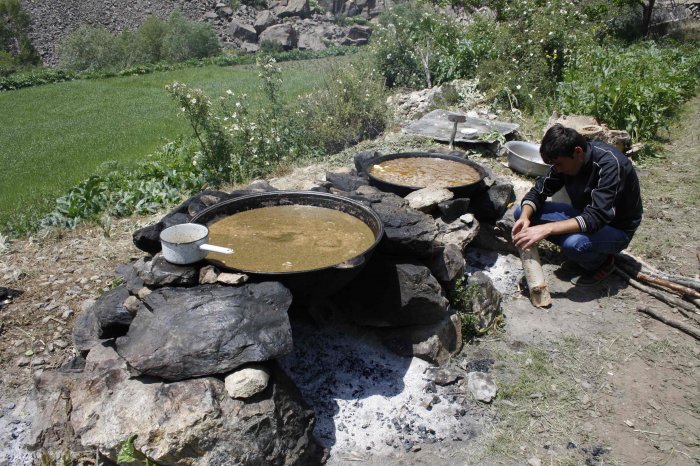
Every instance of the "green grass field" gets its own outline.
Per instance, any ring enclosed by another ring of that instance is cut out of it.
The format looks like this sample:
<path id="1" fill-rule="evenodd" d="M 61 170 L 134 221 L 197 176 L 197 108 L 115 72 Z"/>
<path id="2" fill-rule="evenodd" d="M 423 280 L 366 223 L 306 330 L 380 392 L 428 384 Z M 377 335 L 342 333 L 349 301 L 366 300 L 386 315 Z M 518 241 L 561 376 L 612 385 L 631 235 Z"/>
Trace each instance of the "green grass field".
<path id="1" fill-rule="evenodd" d="M 178 110 L 175 102 L 164 89 L 166 84 L 177 81 L 202 89 L 213 98 L 230 89 L 237 93 L 247 93 L 253 101 L 260 97 L 258 72 L 254 66 L 229 67 L 208 66 L 138 76 L 93 80 L 80 80 L 0 93 L 0 226 L 10 224 L 21 215 L 40 216 L 50 209 L 55 198 L 65 193 L 67 189 L 94 173 L 104 161 L 116 161 L 123 166 L 133 165 L 167 141 L 191 134 L 186 119 L 177 116 Z M 282 63 L 285 96 L 290 99 L 313 90 L 323 80 L 324 70 L 338 58 Z"/>

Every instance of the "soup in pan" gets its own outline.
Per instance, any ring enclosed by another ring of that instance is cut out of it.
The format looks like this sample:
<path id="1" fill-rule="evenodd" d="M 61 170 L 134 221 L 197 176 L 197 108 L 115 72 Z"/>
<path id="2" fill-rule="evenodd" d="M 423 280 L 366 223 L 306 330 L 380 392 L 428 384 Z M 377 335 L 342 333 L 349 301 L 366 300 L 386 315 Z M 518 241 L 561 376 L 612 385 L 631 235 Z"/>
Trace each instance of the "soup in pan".
<path id="1" fill-rule="evenodd" d="M 389 160 L 375 165 L 370 168 L 370 175 L 382 181 L 402 186 L 421 187 L 435 186 L 446 188 L 474 184 L 482 178 L 478 170 L 469 165 L 455 161 L 433 157 L 405 157 Z"/>
<path id="2" fill-rule="evenodd" d="M 207 257 L 235 269 L 254 272 L 273 273 L 312 270 L 339 264 L 363 253 L 374 243 L 375 237 L 370 227 L 361 220 L 349 214 L 336 210 L 322 207 L 301 205 L 283 205 L 254 209 L 234 214 L 209 225 L 209 243 L 232 248 L 235 253 L 227 255 L 210 252 Z"/>

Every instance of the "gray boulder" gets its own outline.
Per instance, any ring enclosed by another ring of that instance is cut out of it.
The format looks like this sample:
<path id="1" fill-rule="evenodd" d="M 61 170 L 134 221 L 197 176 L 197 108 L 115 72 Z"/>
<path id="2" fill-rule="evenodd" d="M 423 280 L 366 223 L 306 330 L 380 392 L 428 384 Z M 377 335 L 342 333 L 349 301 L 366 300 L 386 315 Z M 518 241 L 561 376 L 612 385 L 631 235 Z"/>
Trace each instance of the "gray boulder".
<path id="1" fill-rule="evenodd" d="M 145 285 L 143 279 L 139 275 L 137 270 L 133 263 L 129 263 L 127 264 L 120 264 L 116 269 L 116 274 L 124 280 L 124 283 L 129 293 L 136 295 L 140 289 L 142 289 Z"/>
<path id="2" fill-rule="evenodd" d="M 273 11 L 279 18 L 296 17 L 304 18 L 309 16 L 310 13 L 309 0 L 281 0 L 275 5 L 271 5 Z"/>
<path id="3" fill-rule="evenodd" d="M 448 244 L 438 249 L 434 257 L 426 262 L 432 274 L 444 287 L 449 289 L 456 280 L 464 275 L 466 265 L 466 261 L 460 248 L 453 244 Z"/>
<path id="4" fill-rule="evenodd" d="M 84 353 L 88 351 L 94 346 L 105 340 L 119 337 L 127 333 L 129 326 L 135 316 L 125 308 L 124 303 L 130 295 L 125 285 L 106 292 L 90 307 L 82 312 L 76 319 L 73 330 L 73 342 L 75 349 L 79 352 Z"/>
<path id="5" fill-rule="evenodd" d="M 356 190 L 352 197 L 369 204 L 381 219 L 385 230 L 385 235 L 378 249 L 388 254 L 415 256 L 422 258 L 429 257 L 433 254 L 435 245 L 434 241 L 437 234 L 437 226 L 432 217 L 409 207 L 406 200 L 394 194 L 382 192 L 367 185 Z"/>
<path id="6" fill-rule="evenodd" d="M 416 357 L 437 365 L 444 365 L 450 360 L 451 356 L 459 352 L 462 346 L 461 322 L 456 314 L 445 315 L 443 319 L 433 324 L 394 328 L 385 330 L 381 337 L 384 345 L 400 356 Z"/>
<path id="7" fill-rule="evenodd" d="M 259 43 L 268 42 L 279 44 L 286 50 L 296 47 L 297 43 L 297 35 L 295 30 L 291 24 L 278 24 L 265 29 L 259 36 Z"/>
<path id="8" fill-rule="evenodd" d="M 73 346 L 80 353 L 87 353 L 94 346 L 106 340 L 100 337 L 101 333 L 101 329 L 94 308 L 89 308 L 80 313 L 77 317 L 75 321 L 72 334 Z"/>
<path id="9" fill-rule="evenodd" d="M 364 151 L 357 153 L 354 157 L 354 164 L 356 171 L 359 175 L 366 175 L 367 169 L 372 162 L 383 155 L 377 151 Z"/>
<path id="10" fill-rule="evenodd" d="M 470 299 L 467 304 L 466 312 L 474 316 L 476 331 L 483 332 L 488 330 L 494 322 L 502 313 L 501 305 L 502 299 L 502 295 L 494 286 L 490 278 L 482 272 L 477 272 L 469 276 L 465 284 L 469 288 L 476 290 L 476 292 L 469 293 Z"/>
<path id="11" fill-rule="evenodd" d="M 293 295 L 278 282 L 266 282 L 258 284 L 249 284 L 239 287 L 226 287 L 215 285 L 207 285 L 194 288 L 162 288 L 153 292 L 144 298 L 144 303 L 152 312 L 139 312 L 132 323 L 126 336 L 116 339 L 116 350 L 139 373 L 169 380 L 180 380 L 201 376 L 226 373 L 246 363 L 271 360 L 292 350 L 292 335 L 287 313 Z"/>
<path id="12" fill-rule="evenodd" d="M 375 255 L 362 272 L 346 287 L 334 297 L 334 301 L 346 319 L 360 325 L 383 327 L 432 324 L 441 321 L 447 314 L 448 302 L 440 285 L 425 266 L 410 262 L 404 258 Z"/>
<path id="13" fill-rule="evenodd" d="M 245 24 L 235 19 L 229 23 L 229 32 L 231 36 L 244 42 L 256 42 L 258 34 L 256 28 L 250 25 Z"/>
<path id="14" fill-rule="evenodd" d="M 154 288 L 169 286 L 195 286 L 198 282 L 199 272 L 197 268 L 193 266 L 180 265 L 172 264 L 165 260 L 162 254 L 158 253 L 151 259 L 139 260 L 133 265 L 137 268 L 139 276 L 147 286 Z"/>
<path id="15" fill-rule="evenodd" d="M 364 26 L 357 25 L 353 25 L 348 29 L 344 38 L 340 42 L 341 45 L 355 46 L 364 45 L 368 43 L 372 32 L 371 28 Z"/>
<path id="16" fill-rule="evenodd" d="M 323 36 L 316 31 L 312 32 L 304 31 L 300 32 L 297 44 L 297 48 L 301 50 L 307 50 L 316 51 L 325 50 L 327 46 L 323 39 Z"/>
<path id="17" fill-rule="evenodd" d="M 273 25 L 277 24 L 278 20 L 276 16 L 269 10 L 263 10 L 258 12 L 255 19 L 254 28 L 258 34 Z"/>
<path id="18" fill-rule="evenodd" d="M 478 234 L 480 227 L 479 223 L 472 214 L 466 214 L 451 222 L 446 224 L 440 217 L 435 221 L 438 232 L 436 238 L 437 243 L 444 246 L 450 244 L 455 245 L 463 254 L 468 245 L 475 239 Z"/>
<path id="19" fill-rule="evenodd" d="M 337 172 L 326 172 L 326 179 L 330 185 L 332 187 L 341 191 L 350 192 L 354 191 L 360 187 L 368 185 L 367 179 L 356 175 L 357 174 L 351 172 L 347 173 Z"/>
<path id="20" fill-rule="evenodd" d="M 437 208 L 438 204 L 449 200 L 454 197 L 454 193 L 445 188 L 435 187 L 427 187 L 412 192 L 405 196 L 411 208 L 427 213 L 431 212 Z"/>
<path id="21" fill-rule="evenodd" d="M 36 377 L 32 400 L 37 409 L 32 424 L 31 446 L 35 449 L 44 448 L 57 454 L 64 450 L 97 452 L 111 462 L 115 462 L 122 442 L 135 435 L 134 447 L 159 464 L 186 464 L 196 466 L 220 464 L 319 464 L 316 458 L 317 448 L 312 436 L 315 421 L 313 411 L 306 406 L 295 386 L 274 363 L 267 388 L 252 398 L 237 400 L 228 396 L 223 381 L 217 378 L 206 377 L 170 383 L 131 377 L 125 361 L 110 347 L 97 346 L 88 356 L 83 372 L 70 374 L 47 371 Z"/>
<path id="22" fill-rule="evenodd" d="M 490 374 L 479 372 L 470 372 L 468 375 L 468 384 L 467 382 L 468 389 L 475 399 L 486 403 L 490 403 L 496 395 L 498 391 L 498 387 Z"/>
<path id="23" fill-rule="evenodd" d="M 468 212 L 470 201 L 468 198 L 459 198 L 447 200 L 438 204 L 438 210 L 440 211 L 441 219 L 446 223 L 450 223 L 452 222 L 464 214 Z"/>
<path id="24" fill-rule="evenodd" d="M 106 292 L 97 300 L 93 308 L 96 317 L 100 328 L 100 338 L 114 338 L 125 334 L 134 317 L 134 315 L 125 308 L 124 303 L 130 295 L 125 285 L 122 285 Z"/>
<path id="25" fill-rule="evenodd" d="M 487 190 L 474 195 L 471 198 L 469 209 L 479 221 L 486 222 L 493 222 L 501 218 L 509 207 L 513 204 L 516 199 L 513 184 L 497 181 Z"/>

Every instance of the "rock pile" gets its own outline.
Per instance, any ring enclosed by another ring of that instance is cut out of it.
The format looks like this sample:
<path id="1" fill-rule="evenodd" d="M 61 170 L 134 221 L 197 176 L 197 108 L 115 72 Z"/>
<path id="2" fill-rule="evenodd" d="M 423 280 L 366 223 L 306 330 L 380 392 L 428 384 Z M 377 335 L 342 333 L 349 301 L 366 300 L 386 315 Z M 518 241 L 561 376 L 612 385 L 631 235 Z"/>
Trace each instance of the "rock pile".
<path id="1" fill-rule="evenodd" d="M 240 2 L 235 10 L 228 1 L 213 0 L 199 1 L 177 0 L 142 0 L 131 2 L 85 0 L 78 2 L 70 0 L 60 0 L 49 2 L 37 0 L 22 0 L 22 5 L 31 18 L 31 39 L 45 64 L 53 66 L 58 62 L 57 47 L 65 36 L 84 24 L 104 28 L 115 34 L 128 30 L 135 31 L 150 15 L 164 19 L 176 10 L 192 21 L 206 22 L 212 25 L 224 47 L 240 49 L 252 52 L 257 50 L 264 41 L 274 42 L 286 49 L 321 50 L 330 45 L 362 45 L 367 43 L 371 32 L 369 27 L 358 25 L 343 26 L 335 23 L 336 15 L 349 16 L 359 16 L 365 19 L 373 18 L 394 2 L 384 2 L 378 3 L 374 0 L 321 1 L 316 8 L 311 8 L 308 0 L 275 0 L 269 2 L 266 9 L 257 10 Z"/>
<path id="2" fill-rule="evenodd" d="M 184 266 L 169 264 L 160 253 L 159 232 L 170 225 L 187 222 L 208 206 L 229 198 L 275 189 L 266 182 L 255 182 L 247 189 L 230 193 L 207 191 L 191 198 L 153 225 L 134 232 L 134 243 L 150 255 L 119 267 L 122 283 L 99 298 L 76 319 L 72 342 L 80 355 L 57 371 L 43 372 L 35 380 L 34 402 L 37 407 L 31 444 L 35 448 L 99 451 L 105 458 L 115 462 L 121 443 L 136 434 L 135 446 L 160 464 L 223 464 L 230 461 L 251 464 L 308 464 L 318 460 L 319 449 L 312 435 L 316 418 L 276 360 L 290 353 L 294 346 L 289 315 L 293 295 L 283 284 L 258 277 L 223 272 L 202 263 Z M 332 296 L 309 294 L 301 304 L 315 322 L 373 328 L 384 345 L 400 356 L 414 356 L 440 366 L 461 348 L 461 322 L 445 295 L 465 273 L 465 248 L 478 235 L 480 218 L 492 218 L 494 209 L 502 212 L 510 198 L 502 194 L 505 185 L 485 184 L 470 199 L 452 199 L 452 192 L 416 192 L 408 200 L 370 186 L 362 168 L 378 153 L 361 153 L 355 158 L 359 169 L 331 173 L 313 189 L 340 194 L 364 203 L 379 215 L 386 233 L 371 259 L 356 279 Z M 486 276 L 474 273 L 466 283 L 478 287 L 469 304 L 478 325 L 488 327 L 500 311 L 500 296 Z"/>

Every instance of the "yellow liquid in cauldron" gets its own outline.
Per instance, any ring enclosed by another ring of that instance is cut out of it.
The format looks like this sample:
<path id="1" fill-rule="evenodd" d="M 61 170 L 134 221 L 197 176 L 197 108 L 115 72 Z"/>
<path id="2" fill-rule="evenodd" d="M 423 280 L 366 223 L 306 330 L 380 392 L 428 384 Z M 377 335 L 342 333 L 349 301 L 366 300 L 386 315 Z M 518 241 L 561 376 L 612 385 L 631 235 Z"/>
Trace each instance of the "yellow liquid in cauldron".
<path id="1" fill-rule="evenodd" d="M 386 161 L 371 167 L 370 173 L 373 177 L 392 184 L 415 187 L 451 187 L 474 184 L 481 179 L 479 172 L 469 165 L 452 160 L 430 157 L 406 157 Z"/>
<path id="2" fill-rule="evenodd" d="M 209 225 L 209 243 L 232 248 L 235 252 L 230 255 L 209 252 L 207 257 L 239 270 L 267 273 L 305 271 L 336 265 L 363 253 L 372 245 L 375 239 L 373 232 L 366 224 L 354 216 L 332 209 L 314 206 L 293 205 L 260 208 L 234 214 Z"/>

